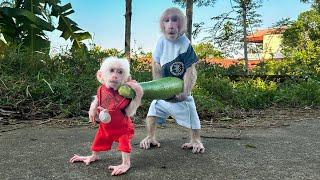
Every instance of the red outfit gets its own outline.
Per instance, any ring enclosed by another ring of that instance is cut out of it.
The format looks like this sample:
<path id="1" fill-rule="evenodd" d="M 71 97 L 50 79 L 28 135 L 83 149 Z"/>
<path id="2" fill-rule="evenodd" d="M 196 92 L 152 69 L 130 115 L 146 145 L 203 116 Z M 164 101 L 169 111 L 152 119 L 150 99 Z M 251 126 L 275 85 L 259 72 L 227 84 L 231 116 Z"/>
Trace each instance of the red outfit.
<path id="1" fill-rule="evenodd" d="M 131 140 L 134 134 L 134 127 L 130 117 L 127 117 L 124 110 L 130 102 L 130 100 L 123 97 L 118 94 L 118 91 L 113 90 L 112 88 L 107 88 L 104 84 L 98 88 L 97 93 L 98 105 L 108 110 L 111 118 L 111 123 L 100 123 L 93 142 L 91 149 L 97 152 L 110 150 L 113 142 L 118 142 L 118 150 L 123 152 L 130 153 L 131 151 Z"/>

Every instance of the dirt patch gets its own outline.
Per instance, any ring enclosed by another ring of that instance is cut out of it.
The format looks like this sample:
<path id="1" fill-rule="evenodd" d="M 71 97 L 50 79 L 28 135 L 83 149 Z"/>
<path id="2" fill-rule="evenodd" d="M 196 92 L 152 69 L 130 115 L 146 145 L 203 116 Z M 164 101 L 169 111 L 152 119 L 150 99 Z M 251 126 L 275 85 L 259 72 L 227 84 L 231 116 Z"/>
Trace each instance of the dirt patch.
<path id="1" fill-rule="evenodd" d="M 205 128 L 239 128 L 237 129 L 246 128 L 256 127 L 265 128 L 273 127 L 288 126 L 292 122 L 315 119 L 320 118 L 320 109 L 316 108 L 309 108 L 271 108 L 260 110 L 251 110 L 245 111 L 241 110 L 237 111 L 233 111 L 232 113 L 228 113 L 224 115 L 223 114 L 215 118 L 208 120 L 203 120 L 202 123 Z"/>

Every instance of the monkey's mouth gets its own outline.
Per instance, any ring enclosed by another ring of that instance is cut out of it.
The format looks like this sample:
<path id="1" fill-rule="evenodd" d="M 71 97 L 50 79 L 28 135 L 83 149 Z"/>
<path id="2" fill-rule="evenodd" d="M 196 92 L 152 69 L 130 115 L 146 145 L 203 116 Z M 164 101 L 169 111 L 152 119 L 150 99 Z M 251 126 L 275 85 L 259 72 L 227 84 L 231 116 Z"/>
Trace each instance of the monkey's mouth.
<path id="1" fill-rule="evenodd" d="M 170 32 L 167 34 L 172 35 L 176 35 L 176 32 Z"/>
<path id="2" fill-rule="evenodd" d="M 107 85 L 115 90 L 117 90 L 119 88 L 120 84 L 118 81 L 109 81 L 109 85 Z"/>
<path id="3" fill-rule="evenodd" d="M 110 83 L 114 84 L 118 84 L 118 81 L 110 81 Z"/>

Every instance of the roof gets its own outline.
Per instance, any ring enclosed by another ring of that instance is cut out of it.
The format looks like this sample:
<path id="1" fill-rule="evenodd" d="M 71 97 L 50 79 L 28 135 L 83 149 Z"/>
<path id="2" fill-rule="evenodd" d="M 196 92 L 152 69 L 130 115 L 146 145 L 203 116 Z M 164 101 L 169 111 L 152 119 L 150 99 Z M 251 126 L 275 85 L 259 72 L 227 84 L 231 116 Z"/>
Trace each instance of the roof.
<path id="1" fill-rule="evenodd" d="M 249 42 L 258 43 L 262 43 L 263 41 L 263 37 L 268 34 L 281 34 L 285 31 L 286 27 L 281 27 L 279 28 L 273 28 L 258 30 L 252 34 L 247 36 L 247 41 Z"/>
<path id="2" fill-rule="evenodd" d="M 207 58 L 204 60 L 208 63 L 213 64 L 217 64 L 221 66 L 222 67 L 227 68 L 233 65 L 241 64 L 245 62 L 244 61 L 243 59 L 239 59 L 223 58 Z M 248 65 L 250 70 L 251 69 L 257 65 L 258 64 L 262 62 L 262 60 L 256 59 L 252 60 L 248 60 Z"/>

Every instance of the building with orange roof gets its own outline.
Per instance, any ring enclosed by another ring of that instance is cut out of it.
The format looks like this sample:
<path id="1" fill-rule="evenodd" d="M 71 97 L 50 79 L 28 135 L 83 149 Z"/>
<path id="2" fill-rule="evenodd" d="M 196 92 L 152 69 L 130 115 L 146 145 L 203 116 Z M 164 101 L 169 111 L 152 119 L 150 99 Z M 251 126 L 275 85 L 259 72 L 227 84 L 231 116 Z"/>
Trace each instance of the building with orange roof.
<path id="1" fill-rule="evenodd" d="M 283 33 L 285 31 L 286 27 L 282 27 L 278 28 L 273 28 L 258 30 L 252 34 L 247 36 L 247 41 L 250 43 L 254 43 L 260 45 L 262 44 L 262 51 L 254 52 L 249 53 L 248 55 L 249 59 L 259 59 L 263 60 L 274 59 L 282 59 L 283 57 L 282 53 L 281 52 L 281 48 Z"/>
<path id="2" fill-rule="evenodd" d="M 248 43 L 253 43 L 257 46 L 259 46 L 263 48 L 249 49 L 248 57 L 248 61 L 249 69 L 251 69 L 262 61 L 272 59 L 282 59 L 283 57 L 281 51 L 282 35 L 286 28 L 287 27 L 282 27 L 280 28 L 271 28 L 258 30 L 251 34 L 247 36 L 247 39 Z M 228 58 L 207 58 L 204 60 L 208 63 L 211 63 L 218 64 L 223 67 L 227 68 L 231 66 L 232 65 L 244 63 L 243 58 L 236 59 Z"/>

